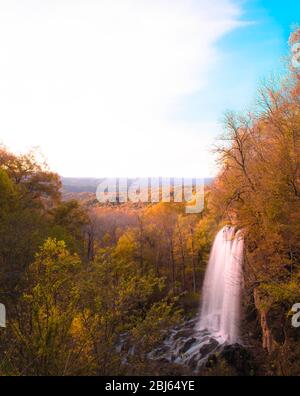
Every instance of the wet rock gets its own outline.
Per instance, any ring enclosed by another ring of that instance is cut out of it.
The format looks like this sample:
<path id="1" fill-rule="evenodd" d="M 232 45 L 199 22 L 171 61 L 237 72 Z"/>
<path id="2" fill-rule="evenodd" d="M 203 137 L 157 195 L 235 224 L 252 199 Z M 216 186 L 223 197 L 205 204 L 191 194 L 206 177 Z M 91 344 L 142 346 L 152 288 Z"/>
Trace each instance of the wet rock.
<path id="1" fill-rule="evenodd" d="M 194 332 L 193 329 L 185 329 L 180 331 L 174 335 L 174 340 L 176 340 L 180 338 L 188 338 L 193 335 Z"/>
<path id="2" fill-rule="evenodd" d="M 201 347 L 200 350 L 199 350 L 202 357 L 207 355 L 211 353 L 218 347 L 219 343 L 214 339 L 210 339 L 209 343 L 206 344 Z"/>
<path id="3" fill-rule="evenodd" d="M 200 358 L 199 360 L 199 356 L 195 355 L 197 356 L 194 356 L 189 360 L 188 365 L 192 370 L 195 370 L 197 368 Z"/>
<path id="4" fill-rule="evenodd" d="M 154 351 L 153 355 L 156 356 L 160 356 L 164 354 L 168 351 L 169 348 L 168 347 L 164 345 L 164 346 L 159 347 L 158 349 Z"/>
<path id="5" fill-rule="evenodd" d="M 169 360 L 165 358 L 161 358 L 160 360 L 159 358 L 159 362 L 167 364 L 169 363 Z"/>
<path id="6" fill-rule="evenodd" d="M 149 353 L 148 357 L 161 363 L 167 364 L 168 361 L 171 365 L 184 367 L 194 373 L 201 373 L 202 369 L 215 367 L 224 362 L 228 365 L 233 368 L 238 375 L 252 375 L 254 371 L 253 368 L 253 358 L 249 351 L 244 347 L 238 344 L 232 345 L 222 344 L 211 334 L 206 330 L 198 330 L 195 328 L 197 320 L 182 323 L 177 329 L 173 328 L 169 333 L 169 337 L 164 337 L 162 344 L 156 349 Z"/>
<path id="7" fill-rule="evenodd" d="M 182 348 L 179 349 L 179 353 L 182 354 L 188 351 L 192 345 L 196 343 L 197 341 L 197 339 L 196 338 L 192 338 L 185 342 L 185 343 Z"/>
<path id="8" fill-rule="evenodd" d="M 207 360 L 207 361 L 205 365 L 206 368 L 212 368 L 216 366 L 218 362 L 218 358 L 217 358 L 216 354 L 212 354 Z"/>
<path id="9" fill-rule="evenodd" d="M 226 345 L 220 353 L 220 358 L 225 360 L 227 364 L 231 366 L 236 370 L 238 375 L 245 376 L 252 375 L 254 368 L 254 362 L 253 357 L 250 352 L 246 348 L 239 344 L 232 345 Z"/>

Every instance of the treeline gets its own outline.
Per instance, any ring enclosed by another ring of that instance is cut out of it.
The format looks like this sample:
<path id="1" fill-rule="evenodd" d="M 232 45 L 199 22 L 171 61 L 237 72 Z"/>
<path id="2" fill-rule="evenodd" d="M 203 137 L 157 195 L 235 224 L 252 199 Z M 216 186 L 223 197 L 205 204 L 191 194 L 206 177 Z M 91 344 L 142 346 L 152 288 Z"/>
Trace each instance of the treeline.
<path id="1" fill-rule="evenodd" d="M 61 187 L 60 178 L 37 160 L 35 153 L 16 156 L 1 146 L 0 153 L 0 300 L 7 308 L 7 328 L 0 328 L 0 375 L 69 375 L 156 374 L 163 372 L 160 364 L 147 360 L 147 353 L 158 345 L 168 329 L 183 319 L 185 311 L 193 314 L 198 306 L 199 292 L 209 249 L 210 240 L 206 231 L 209 220 L 204 214 L 185 216 L 183 204 L 152 204 L 133 211 L 127 206 L 85 208 L 75 200 L 62 201 L 60 194 Z M 166 373 L 173 374 L 175 368 L 165 367 Z"/>
<path id="2" fill-rule="evenodd" d="M 284 79 L 276 83 L 268 83 L 260 89 L 257 108 L 255 112 L 244 115 L 234 114 L 227 114 L 225 122 L 225 132 L 220 143 L 216 149 L 220 159 L 221 171 L 211 194 L 211 207 L 215 217 L 232 223 L 244 230 L 246 245 L 245 270 L 246 291 L 246 314 L 245 333 L 251 340 L 256 337 L 268 353 L 269 364 L 266 368 L 267 373 L 280 375 L 299 374 L 300 350 L 299 346 L 300 330 L 291 328 L 291 307 L 300 300 L 300 70 L 291 68 Z M 291 35 L 291 45 L 300 41 L 300 29 Z"/>

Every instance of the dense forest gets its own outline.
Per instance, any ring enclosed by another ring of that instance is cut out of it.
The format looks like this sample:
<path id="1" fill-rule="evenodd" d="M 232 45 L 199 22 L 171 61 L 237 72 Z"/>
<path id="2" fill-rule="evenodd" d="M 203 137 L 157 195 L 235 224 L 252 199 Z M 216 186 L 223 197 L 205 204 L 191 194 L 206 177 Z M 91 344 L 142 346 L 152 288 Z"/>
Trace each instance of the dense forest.
<path id="1" fill-rule="evenodd" d="M 49 170 L 46 164 L 39 161 L 35 152 L 19 155 L 12 154 L 4 145 L 0 147 L 0 300 L 5 306 L 7 315 L 6 328 L 0 328 L 0 375 L 129 375 L 186 374 L 188 370 L 171 363 L 149 359 L 149 353 L 160 344 L 170 329 L 197 315 L 203 279 L 213 237 L 223 224 L 231 224 L 244 232 L 245 250 L 242 334 L 251 360 L 249 375 L 300 375 L 300 330 L 291 326 L 291 308 L 300 298 L 300 70 L 291 69 L 279 82 L 266 84 L 260 90 L 256 110 L 243 115 L 231 113 L 226 115 L 224 133 L 215 148 L 219 162 L 219 175 L 205 190 L 205 210 L 199 214 L 185 214 L 184 205 L 179 203 L 131 204 L 100 204 L 96 202 L 62 198 L 60 177 Z M 204 368 L 200 375 L 240 375 L 238 363 L 216 359 Z M 300 41 L 300 30 L 291 35 L 291 44 Z"/>
<path id="2" fill-rule="evenodd" d="M 18 156 L 1 147 L 1 293 L 0 300 L 7 308 L 7 329 L 1 329 L 1 373 L 23 375 L 67 375 L 92 374 L 96 375 L 142 373 L 156 369 L 148 366 L 146 355 L 162 338 L 167 328 L 183 319 L 183 307 L 193 307 L 189 314 L 195 313 L 198 302 L 198 293 L 209 249 L 209 240 L 206 232 L 208 220 L 196 215 L 185 215 L 183 204 L 119 205 L 99 205 L 81 204 L 75 200 L 63 201 L 60 194 L 61 186 L 59 177 L 48 170 L 46 165 L 37 162 L 34 153 Z M 122 365 L 122 353 L 117 351 L 118 340 L 125 332 L 128 336 L 128 342 L 135 346 L 136 352 L 130 364 Z"/>

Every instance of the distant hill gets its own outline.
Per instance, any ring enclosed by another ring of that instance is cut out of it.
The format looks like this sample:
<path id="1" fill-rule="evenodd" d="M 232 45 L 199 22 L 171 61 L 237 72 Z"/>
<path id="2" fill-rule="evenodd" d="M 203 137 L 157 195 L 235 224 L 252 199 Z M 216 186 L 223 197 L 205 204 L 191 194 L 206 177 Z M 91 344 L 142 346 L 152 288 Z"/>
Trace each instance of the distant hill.
<path id="1" fill-rule="evenodd" d="M 104 178 L 83 178 L 65 177 L 61 177 L 62 185 L 62 190 L 63 194 L 72 193 L 95 193 L 98 184 L 106 179 Z M 214 178 L 210 177 L 204 179 L 205 186 L 211 184 Z M 138 179 L 130 178 L 132 179 L 128 179 L 129 185 Z M 161 178 L 162 184 L 167 180 L 163 178 Z"/>
<path id="2" fill-rule="evenodd" d="M 95 193 L 98 184 L 104 180 L 106 178 L 81 178 L 65 177 L 61 177 L 62 184 L 62 188 L 63 192 L 68 193 L 68 192 L 77 193 L 82 193 L 86 192 Z"/>

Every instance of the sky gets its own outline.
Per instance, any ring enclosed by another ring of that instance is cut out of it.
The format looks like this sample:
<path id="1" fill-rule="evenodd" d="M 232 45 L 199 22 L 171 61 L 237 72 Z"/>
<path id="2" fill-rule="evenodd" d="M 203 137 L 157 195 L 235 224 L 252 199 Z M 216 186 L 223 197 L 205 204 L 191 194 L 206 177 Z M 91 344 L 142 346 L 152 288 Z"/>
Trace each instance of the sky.
<path id="1" fill-rule="evenodd" d="M 300 20 L 300 1 L 294 0 L 144 0 L 0 0 L 0 141 L 14 152 L 23 152 L 37 146 L 52 169 L 63 176 L 84 177 L 140 177 L 144 176 L 185 177 L 214 176 L 217 170 L 211 148 L 222 131 L 222 118 L 227 110 L 243 111 L 253 107 L 256 90 L 262 80 L 282 70 L 282 60 L 288 53 L 287 41 L 291 30 Z"/>

